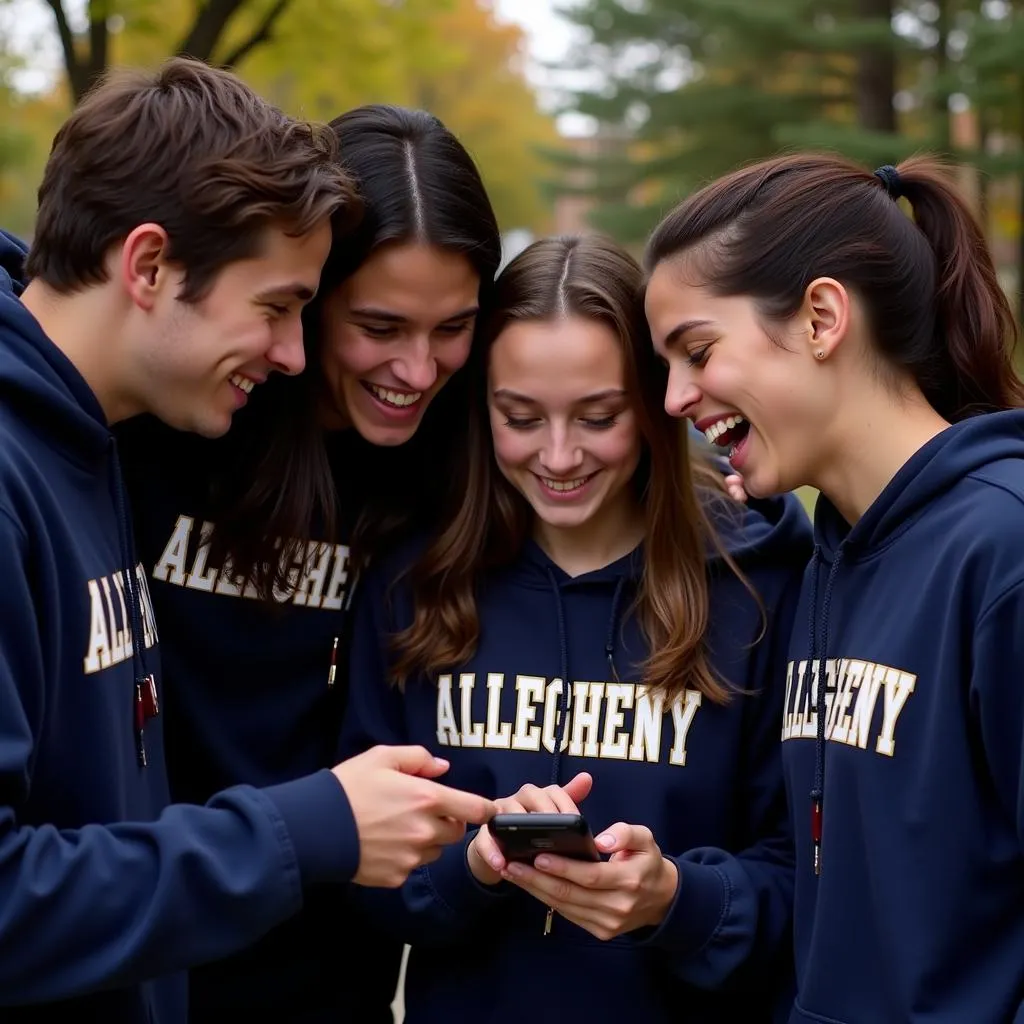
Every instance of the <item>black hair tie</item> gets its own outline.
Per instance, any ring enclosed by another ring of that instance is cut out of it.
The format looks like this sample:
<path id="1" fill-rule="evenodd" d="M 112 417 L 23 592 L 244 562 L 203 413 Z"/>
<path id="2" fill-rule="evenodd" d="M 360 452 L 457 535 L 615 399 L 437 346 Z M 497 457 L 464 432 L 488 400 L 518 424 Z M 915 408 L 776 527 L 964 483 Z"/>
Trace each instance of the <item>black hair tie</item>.
<path id="1" fill-rule="evenodd" d="M 892 165 L 884 165 L 873 171 L 874 175 L 881 181 L 891 199 L 896 200 L 900 199 L 903 195 L 903 187 L 902 180 L 896 167 Z"/>

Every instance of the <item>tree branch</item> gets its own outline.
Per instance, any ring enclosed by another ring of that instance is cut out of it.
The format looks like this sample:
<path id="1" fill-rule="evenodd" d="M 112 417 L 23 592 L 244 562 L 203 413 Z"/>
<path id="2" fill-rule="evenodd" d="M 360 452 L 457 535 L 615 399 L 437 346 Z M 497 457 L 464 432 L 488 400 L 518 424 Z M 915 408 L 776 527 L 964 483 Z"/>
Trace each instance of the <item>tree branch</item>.
<path id="1" fill-rule="evenodd" d="M 186 37 L 174 51 L 180 55 L 186 55 L 205 61 L 209 61 L 214 50 L 231 18 L 243 4 L 245 0 L 208 0 L 198 12 Z"/>
<path id="2" fill-rule="evenodd" d="M 75 48 L 74 39 L 63 7 L 62 0 L 46 0 L 53 12 L 62 48 L 65 67 L 69 83 L 75 103 L 79 101 L 88 89 L 88 82 L 83 67 L 79 61 Z"/>
<path id="3" fill-rule="evenodd" d="M 271 40 L 272 31 L 277 21 L 290 4 L 292 0 L 276 0 L 252 34 L 240 44 L 221 62 L 223 67 L 233 67 L 240 63 L 247 55 L 259 46 Z"/>

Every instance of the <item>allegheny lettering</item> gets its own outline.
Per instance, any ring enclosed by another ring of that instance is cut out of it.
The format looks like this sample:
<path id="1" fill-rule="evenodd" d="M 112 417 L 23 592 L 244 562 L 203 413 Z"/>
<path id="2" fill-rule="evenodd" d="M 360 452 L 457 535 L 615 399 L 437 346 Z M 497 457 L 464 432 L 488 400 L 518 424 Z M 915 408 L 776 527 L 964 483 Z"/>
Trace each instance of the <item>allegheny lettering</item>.
<path id="1" fill-rule="evenodd" d="M 205 520 L 195 529 L 196 519 L 180 514 L 162 554 L 152 570 L 153 578 L 173 585 L 225 596 L 255 599 L 259 596 L 251 582 L 243 582 L 234 572 L 229 559 L 220 567 L 208 565 L 209 541 L 214 525 Z M 279 603 L 290 602 L 297 606 L 340 611 L 344 606 L 349 577 L 349 548 L 344 545 L 312 541 L 307 544 L 304 560 L 287 566 L 286 586 L 275 588 L 274 597 Z M 190 541 L 195 541 L 195 552 L 189 556 Z"/>
<path id="2" fill-rule="evenodd" d="M 655 763 L 665 758 L 670 765 L 686 765 L 688 737 L 703 696 L 698 691 L 688 690 L 666 708 L 663 694 L 650 694 L 644 685 L 625 682 L 574 681 L 571 686 L 567 727 L 560 726 L 563 680 L 523 674 L 516 675 L 509 688 L 515 692 L 511 715 L 502 716 L 502 702 L 506 684 L 505 673 L 487 673 L 483 694 L 474 701 L 479 676 L 470 671 L 457 676 L 442 673 L 437 680 L 437 741 L 442 746 L 554 752 L 560 734 L 562 751 L 568 751 L 569 756 Z M 663 745 L 667 724 L 671 742 Z"/>
<path id="3" fill-rule="evenodd" d="M 83 665 L 85 674 L 94 674 L 132 658 L 134 651 L 131 627 L 130 600 L 123 572 L 119 571 L 110 575 L 88 580 L 87 585 L 90 601 L 90 622 L 88 643 Z M 152 648 L 158 639 L 153 609 L 143 566 L 139 563 L 134 570 L 140 602 L 141 623 L 145 648 Z"/>
<path id="4" fill-rule="evenodd" d="M 886 665 L 854 659 L 826 659 L 825 664 L 825 740 L 865 750 L 871 743 L 876 754 L 891 757 L 895 755 L 895 734 L 898 722 L 916 685 L 916 675 Z M 785 713 L 782 734 L 782 740 L 813 739 L 817 736 L 818 661 L 790 662 L 787 669 Z"/>

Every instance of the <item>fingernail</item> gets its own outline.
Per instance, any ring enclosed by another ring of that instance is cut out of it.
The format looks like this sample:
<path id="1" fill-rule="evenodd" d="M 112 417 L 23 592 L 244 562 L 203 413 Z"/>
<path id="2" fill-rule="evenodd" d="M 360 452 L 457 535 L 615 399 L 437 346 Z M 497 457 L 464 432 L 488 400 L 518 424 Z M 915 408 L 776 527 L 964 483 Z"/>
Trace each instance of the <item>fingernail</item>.
<path id="1" fill-rule="evenodd" d="M 433 758 L 435 764 L 442 767 L 449 767 L 449 762 L 443 758 L 437 757 Z"/>
<path id="2" fill-rule="evenodd" d="M 545 870 L 549 869 L 552 865 L 550 858 L 543 856 L 538 856 L 535 861 L 535 865 L 538 869 Z"/>
<path id="3" fill-rule="evenodd" d="M 516 863 L 514 863 L 509 865 L 507 870 L 509 874 L 516 876 L 520 876 L 525 872 L 522 866 Z"/>
<path id="4" fill-rule="evenodd" d="M 489 862 L 492 868 L 497 871 L 500 871 L 502 867 L 502 859 L 499 855 L 495 855 L 491 857 Z"/>
<path id="5" fill-rule="evenodd" d="M 614 838 L 611 834 L 605 833 L 597 837 L 596 842 L 599 845 L 603 847 L 608 848 L 614 845 Z"/>

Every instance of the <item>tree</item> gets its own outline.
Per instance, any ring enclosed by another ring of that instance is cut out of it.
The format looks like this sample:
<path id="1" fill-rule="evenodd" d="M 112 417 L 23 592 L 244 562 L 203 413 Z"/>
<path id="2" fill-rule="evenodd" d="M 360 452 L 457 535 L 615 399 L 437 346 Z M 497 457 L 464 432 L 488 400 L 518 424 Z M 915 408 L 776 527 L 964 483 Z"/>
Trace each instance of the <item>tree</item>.
<path id="1" fill-rule="evenodd" d="M 572 93 L 566 107 L 594 118 L 610 142 L 603 152 L 584 161 L 560 159 L 562 170 L 587 168 L 590 180 L 580 187 L 590 191 L 599 206 L 592 220 L 627 243 L 642 238 L 665 208 L 705 180 L 788 147 L 838 149 L 864 161 L 893 162 L 915 147 L 914 139 L 899 134 L 893 102 L 900 56 L 910 45 L 893 32 L 893 0 L 627 0 L 583 0 L 562 13 L 588 32 L 589 40 L 569 66 L 574 71 L 592 68 L 592 87 Z"/>
<path id="2" fill-rule="evenodd" d="M 214 47 L 215 61 L 238 55 L 237 73 L 286 112 L 318 120 L 330 120 L 354 106 L 374 101 L 424 107 L 439 116 L 477 159 L 503 228 L 523 227 L 538 232 L 546 227 L 548 210 L 538 184 L 544 170 L 538 147 L 557 143 L 553 120 L 542 113 L 521 69 L 523 38 L 519 28 L 499 24 L 485 0 L 292 0 L 274 22 L 270 38 L 254 43 L 276 5 L 269 0 L 251 0 L 236 5 L 234 15 L 223 25 Z M 195 36 L 199 0 L 116 0 L 116 14 L 106 20 L 105 62 L 112 65 L 154 66 L 170 54 L 169 42 Z M 74 43 L 86 57 L 91 52 L 84 37 Z M 72 86 L 68 85 L 53 94 L 67 102 Z M 33 170 L 41 170 L 41 161 L 33 161 Z M 93 14 L 101 10 L 93 0 Z"/>

